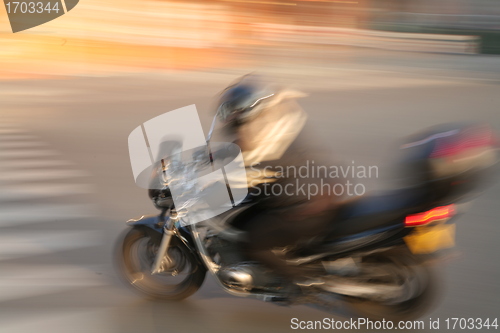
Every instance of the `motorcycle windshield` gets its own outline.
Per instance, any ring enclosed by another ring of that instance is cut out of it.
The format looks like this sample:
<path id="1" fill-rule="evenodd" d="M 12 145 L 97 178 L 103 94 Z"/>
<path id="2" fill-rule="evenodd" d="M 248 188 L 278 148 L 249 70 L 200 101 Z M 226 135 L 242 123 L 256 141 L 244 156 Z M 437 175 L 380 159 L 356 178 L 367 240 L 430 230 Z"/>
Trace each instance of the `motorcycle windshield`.
<path id="1" fill-rule="evenodd" d="M 208 145 L 183 151 L 178 149 L 162 152 L 166 154 L 153 166 L 154 170 L 151 173 L 150 188 L 160 189 L 168 186 L 171 192 L 176 211 L 181 220 L 182 225 L 194 224 L 217 216 L 231 209 L 245 199 L 248 191 L 246 172 L 240 148 L 234 143 L 213 142 Z"/>

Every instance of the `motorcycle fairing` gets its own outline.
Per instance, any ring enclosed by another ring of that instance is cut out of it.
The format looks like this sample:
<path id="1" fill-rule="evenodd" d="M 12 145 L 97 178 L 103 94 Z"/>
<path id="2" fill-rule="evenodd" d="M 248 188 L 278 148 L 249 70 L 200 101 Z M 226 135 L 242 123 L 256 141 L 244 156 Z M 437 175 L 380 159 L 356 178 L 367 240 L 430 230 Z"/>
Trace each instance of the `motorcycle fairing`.
<path id="1" fill-rule="evenodd" d="M 145 226 L 161 234 L 163 233 L 162 226 L 162 222 L 159 215 L 143 215 L 137 218 L 129 219 L 126 223 L 127 225 L 132 226 Z"/>

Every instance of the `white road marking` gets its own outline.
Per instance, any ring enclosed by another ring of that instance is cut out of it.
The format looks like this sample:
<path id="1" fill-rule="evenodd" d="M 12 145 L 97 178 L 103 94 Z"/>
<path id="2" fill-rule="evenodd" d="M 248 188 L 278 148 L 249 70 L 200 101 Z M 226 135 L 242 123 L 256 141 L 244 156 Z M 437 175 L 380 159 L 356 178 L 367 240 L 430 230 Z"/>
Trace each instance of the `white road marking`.
<path id="1" fill-rule="evenodd" d="M 27 181 L 32 181 L 49 180 L 70 178 L 81 177 L 89 176 L 89 174 L 83 171 L 79 170 L 57 170 L 54 169 L 50 170 L 16 170 L 0 172 L 0 182 Z"/>
<path id="2" fill-rule="evenodd" d="M 6 119 L 3 119 L 0 123 L 0 128 L 17 128 L 19 127 L 12 122 L 6 122 L 5 123 Z"/>
<path id="3" fill-rule="evenodd" d="M 13 148 L 22 148 L 37 147 L 41 147 L 49 145 L 45 142 L 39 141 L 0 141 L 0 149 Z"/>
<path id="4" fill-rule="evenodd" d="M 45 222 L 50 222 L 54 220 L 84 218 L 94 216 L 95 208 L 93 205 L 87 204 L 59 204 L 33 205 L 28 202 L 25 204 L 11 205 L 0 209 L 0 227 L 7 226 L 13 226 L 21 224 L 25 224 Z"/>
<path id="5" fill-rule="evenodd" d="M 103 308 L 81 309 L 57 309 L 51 312 L 43 311 L 37 313 L 29 316 L 29 320 L 27 320 L 25 314 L 17 309 L 13 310 L 11 314 L 5 311 L 6 319 L 2 320 L 0 331 L 2 333 L 31 333 L 35 332 L 60 333 L 95 333 L 116 332 L 116 324 L 113 323 L 111 314 Z"/>
<path id="6" fill-rule="evenodd" d="M 26 133 L 27 131 L 22 129 L 16 128 L 0 128 L 0 135 L 5 134 L 13 134 L 22 133 Z"/>
<path id="7" fill-rule="evenodd" d="M 0 134 L 0 141 L 19 140 L 34 140 L 39 139 L 38 137 L 33 135 L 27 134 Z"/>
<path id="8" fill-rule="evenodd" d="M 93 268 L 77 266 L 70 262 L 64 264 L 64 259 L 57 259 L 62 264 L 52 265 L 36 264 L 34 257 L 41 255 L 49 255 L 71 250 L 97 246 L 103 243 L 102 231 L 96 230 L 74 230 L 83 219 L 95 216 L 96 206 L 84 203 L 40 203 L 37 199 L 92 193 L 94 188 L 90 184 L 58 183 L 53 184 L 52 180 L 61 179 L 70 179 L 89 176 L 87 172 L 76 169 L 76 164 L 59 158 L 60 152 L 48 148 L 48 145 L 26 131 L 7 124 L 0 123 L 0 227 L 14 227 L 25 224 L 59 222 L 69 221 L 68 225 L 56 230 L 29 231 L 21 231 L 17 229 L 0 229 L 0 302 L 9 301 L 45 295 L 89 287 L 107 285 L 107 278 L 98 275 Z M 30 314 L 29 318 L 19 317 L 8 318 L 6 326 L 5 316 L 1 316 L 0 332 L 39 331 L 42 326 L 35 324 Z M 21 257 L 35 264 L 12 264 Z M 35 317 L 41 322 L 47 317 Z M 92 316 L 86 316 L 86 320 L 93 321 Z M 59 328 L 71 326 L 66 323 Z M 86 324 L 84 332 L 89 332 Z M 82 200 L 81 196 L 72 199 Z M 80 316 L 79 310 L 74 316 Z M 50 325 L 52 333 L 54 327 Z"/>
<path id="9" fill-rule="evenodd" d="M 45 156 L 49 156 L 60 155 L 60 152 L 53 150 L 12 150 L 14 151 L 8 150 L 4 150 L 0 151 L 0 158 L 31 158 Z"/>
<path id="10" fill-rule="evenodd" d="M 8 169 L 12 168 L 16 169 L 33 168 L 51 167 L 62 166 L 72 166 L 76 164 L 68 160 L 45 159 L 40 159 L 28 160 L 24 159 L 20 160 L 12 159 L 10 160 L 0 160 L 0 169 Z"/>
<path id="11" fill-rule="evenodd" d="M 10 232 L 0 234 L 0 260 L 19 258 L 36 255 L 48 254 L 53 252 L 95 246 L 102 244 L 103 239 L 101 233 L 97 231 L 52 231 L 50 232 Z"/>
<path id="12" fill-rule="evenodd" d="M 5 201 L 22 200 L 22 201 L 40 198 L 49 197 L 64 196 L 80 194 L 87 194 L 93 192 L 93 186 L 86 184 L 29 184 L 27 185 L 3 186 L 0 190 L 0 202 Z"/>
<path id="13" fill-rule="evenodd" d="M 39 296 L 86 287 L 108 285 L 107 278 L 96 274 L 95 270 L 90 267 L 84 267 L 66 264 L 56 265 L 30 265 L 2 264 L 2 268 L 0 271 L 0 302 L 29 297 Z"/>

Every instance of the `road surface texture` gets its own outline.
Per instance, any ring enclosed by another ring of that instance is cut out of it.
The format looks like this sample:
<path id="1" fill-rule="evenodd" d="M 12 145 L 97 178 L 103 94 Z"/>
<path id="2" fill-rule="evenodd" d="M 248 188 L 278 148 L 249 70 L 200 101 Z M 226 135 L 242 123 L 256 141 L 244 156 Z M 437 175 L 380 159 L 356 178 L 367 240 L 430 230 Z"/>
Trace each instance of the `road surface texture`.
<path id="1" fill-rule="evenodd" d="M 0 82 L 1 107 L 0 134 L 0 332 L 114 332 L 118 333 L 161 332 L 291 332 L 291 318 L 302 320 L 350 319 L 344 308 L 330 312 L 306 306 L 280 307 L 272 304 L 230 296 L 216 286 L 211 276 L 196 294 L 184 301 L 171 303 L 149 301 L 130 291 L 118 280 L 113 268 L 112 249 L 128 218 L 156 212 L 145 191 L 134 184 L 128 154 L 127 137 L 135 127 L 154 116 L 191 104 L 196 104 L 205 130 L 208 131 L 217 93 L 247 69 L 229 71 L 183 72 L 105 77 L 76 77 L 64 79 Z M 500 68 L 498 58 L 443 55 L 409 55 L 393 53 L 389 58 L 375 52 L 372 59 L 362 51 L 349 55 L 349 61 L 338 62 L 325 69 L 325 55 L 311 65 L 270 66 L 262 69 L 278 81 L 301 89 L 310 95 L 300 101 L 320 136 L 344 162 L 379 166 L 381 180 L 369 180 L 366 187 L 372 190 L 385 186 L 383 179 L 390 178 L 390 160 L 398 138 L 431 125 L 453 121 L 485 121 L 500 130 Z M 423 317 L 425 328 L 419 332 L 447 331 L 443 328 L 445 318 L 497 318 L 500 305 L 500 265 L 498 259 L 500 226 L 498 222 L 500 186 L 494 183 L 458 222 L 457 247 L 461 255 L 443 266 L 442 277 L 445 283 L 440 303 L 434 311 Z M 441 330 L 429 329 L 429 318 L 440 319 Z"/>

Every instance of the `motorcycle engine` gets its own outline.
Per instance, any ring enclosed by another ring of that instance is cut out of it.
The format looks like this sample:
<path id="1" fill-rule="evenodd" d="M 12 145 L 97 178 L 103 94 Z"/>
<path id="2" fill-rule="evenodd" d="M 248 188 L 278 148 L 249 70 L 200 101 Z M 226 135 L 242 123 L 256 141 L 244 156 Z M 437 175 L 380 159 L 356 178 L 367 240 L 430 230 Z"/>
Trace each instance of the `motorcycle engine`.
<path id="1" fill-rule="evenodd" d="M 213 236 L 207 239 L 207 249 L 210 255 L 221 267 L 218 273 L 219 277 L 228 287 L 247 291 L 253 289 L 264 289 L 275 288 L 280 285 L 279 279 L 265 270 L 260 264 L 246 260 L 238 244 L 222 239 L 216 236 Z"/>

